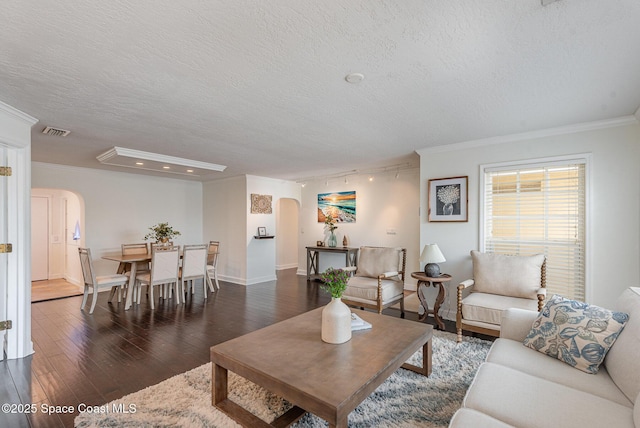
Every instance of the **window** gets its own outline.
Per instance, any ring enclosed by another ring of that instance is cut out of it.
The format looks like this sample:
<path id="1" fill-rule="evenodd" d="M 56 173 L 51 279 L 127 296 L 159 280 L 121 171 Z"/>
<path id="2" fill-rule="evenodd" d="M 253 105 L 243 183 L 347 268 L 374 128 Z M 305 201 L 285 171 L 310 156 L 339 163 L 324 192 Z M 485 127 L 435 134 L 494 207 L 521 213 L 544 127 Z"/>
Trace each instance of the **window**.
<path id="1" fill-rule="evenodd" d="M 546 282 L 549 295 L 558 294 L 575 299 L 585 301 L 586 221 L 586 185 L 587 157 L 562 159 L 525 164 L 486 165 L 482 167 L 483 187 L 481 194 L 484 209 L 482 219 L 483 224 L 481 242 L 483 251 L 503 254 L 526 255 L 541 253 L 547 257 Z"/>

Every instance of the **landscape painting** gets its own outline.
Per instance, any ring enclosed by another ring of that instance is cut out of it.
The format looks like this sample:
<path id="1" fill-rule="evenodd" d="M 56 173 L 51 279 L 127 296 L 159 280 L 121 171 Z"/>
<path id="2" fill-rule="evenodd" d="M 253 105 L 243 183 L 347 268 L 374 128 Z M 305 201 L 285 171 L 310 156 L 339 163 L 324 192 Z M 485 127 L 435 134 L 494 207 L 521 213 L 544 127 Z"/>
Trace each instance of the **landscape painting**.
<path id="1" fill-rule="evenodd" d="M 356 191 L 346 191 L 344 192 L 338 192 L 318 194 L 318 222 L 323 223 L 330 213 L 337 223 L 352 223 L 356 221 Z"/>

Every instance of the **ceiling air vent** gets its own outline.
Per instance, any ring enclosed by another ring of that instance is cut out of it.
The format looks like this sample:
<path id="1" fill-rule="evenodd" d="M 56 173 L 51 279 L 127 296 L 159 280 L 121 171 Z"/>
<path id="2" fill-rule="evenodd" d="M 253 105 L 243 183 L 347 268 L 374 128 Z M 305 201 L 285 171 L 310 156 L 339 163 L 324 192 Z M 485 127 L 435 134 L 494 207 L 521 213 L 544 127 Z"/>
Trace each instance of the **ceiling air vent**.
<path id="1" fill-rule="evenodd" d="M 44 134 L 52 136 L 66 137 L 66 136 L 71 132 L 67 130 L 46 126 L 42 132 Z"/>

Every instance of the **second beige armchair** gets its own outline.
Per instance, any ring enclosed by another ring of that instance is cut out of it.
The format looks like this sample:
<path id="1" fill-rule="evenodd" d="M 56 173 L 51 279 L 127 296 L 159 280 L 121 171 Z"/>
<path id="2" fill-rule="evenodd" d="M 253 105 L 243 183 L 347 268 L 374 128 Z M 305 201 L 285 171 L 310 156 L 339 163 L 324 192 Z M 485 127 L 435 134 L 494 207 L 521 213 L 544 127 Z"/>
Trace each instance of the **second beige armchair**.
<path id="1" fill-rule="evenodd" d="M 541 311 L 546 295 L 546 260 L 544 255 L 540 254 L 529 256 L 519 256 L 471 251 L 474 278 L 464 281 L 457 286 L 457 313 L 456 322 L 458 343 L 462 341 L 462 330 L 494 336 L 499 336 L 501 323 L 502 311 L 509 308 L 516 308 L 537 311 Z M 463 298 L 463 293 L 465 289 L 471 290 L 470 294 Z"/>

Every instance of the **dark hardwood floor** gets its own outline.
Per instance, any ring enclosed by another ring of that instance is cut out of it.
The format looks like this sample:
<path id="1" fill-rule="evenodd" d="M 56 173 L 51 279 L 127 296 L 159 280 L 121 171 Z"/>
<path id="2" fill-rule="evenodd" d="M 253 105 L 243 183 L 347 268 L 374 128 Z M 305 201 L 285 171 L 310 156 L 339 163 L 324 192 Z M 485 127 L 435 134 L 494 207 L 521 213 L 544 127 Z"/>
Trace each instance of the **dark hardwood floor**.
<path id="1" fill-rule="evenodd" d="M 146 300 L 125 312 L 122 304 L 107 302 L 109 293 L 101 293 L 93 316 L 80 310 L 81 296 L 32 304 L 32 337 L 36 353 L 23 359 L 0 362 L 0 402 L 17 405 L 8 410 L 23 410 L 18 404 L 34 404 L 37 411 L 30 414 L 10 413 L 4 408 L 0 415 L 0 427 L 71 427 L 79 404 L 99 405 L 160 382 L 175 375 L 209 362 L 209 347 L 326 304 L 331 297 L 319 287 L 319 282 L 307 282 L 305 277 L 296 275 L 293 269 L 278 273 L 278 280 L 246 287 L 222 282 L 220 290 L 204 299 L 201 291 L 188 298 L 186 304 L 175 305 L 172 300 L 161 301 L 152 312 Z M 42 411 L 50 406 L 61 406 L 48 415 Z M 399 316 L 399 311 L 389 308 L 384 314 Z M 417 314 L 407 313 L 407 319 L 417 321 Z M 447 322 L 447 330 L 453 331 L 452 322 Z M 62 406 L 73 406 L 68 414 Z"/>

